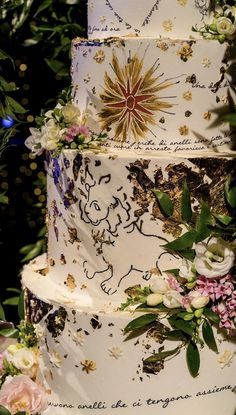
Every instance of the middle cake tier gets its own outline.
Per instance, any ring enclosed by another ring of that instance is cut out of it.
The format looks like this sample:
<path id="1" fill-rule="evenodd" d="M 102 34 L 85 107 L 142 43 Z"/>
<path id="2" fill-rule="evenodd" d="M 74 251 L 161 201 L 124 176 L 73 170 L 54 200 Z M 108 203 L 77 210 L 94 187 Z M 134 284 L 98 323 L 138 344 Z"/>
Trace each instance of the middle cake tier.
<path id="1" fill-rule="evenodd" d="M 213 150 L 226 151 L 233 147 L 232 132 L 227 124 L 222 122 L 222 115 L 233 111 L 230 107 L 230 103 L 234 102 L 232 71 L 234 60 L 231 46 L 212 40 L 184 40 L 133 38 L 112 38 L 105 40 L 87 40 L 75 39 L 73 43 L 72 76 L 74 102 L 85 114 L 90 129 L 97 134 L 104 133 L 108 136 L 105 146 L 112 148 L 130 148 L 148 151 L 170 151 L 178 153 L 185 151 L 206 152 Z"/>
<path id="2" fill-rule="evenodd" d="M 54 298 L 78 302 L 78 306 L 82 305 L 99 309 L 102 304 L 111 302 L 113 307 L 120 304 L 126 297 L 125 290 L 136 284 L 146 285 L 153 273 L 180 268 L 185 250 L 193 244 L 192 233 L 184 237 L 185 249 L 181 246 L 180 255 L 172 252 L 164 247 L 171 241 L 175 240 L 195 226 L 196 218 L 200 213 L 203 200 L 207 203 L 208 209 L 218 215 L 227 212 L 225 204 L 224 187 L 227 179 L 235 168 L 235 159 L 230 156 L 221 157 L 212 153 L 207 157 L 161 155 L 139 154 L 120 150 L 98 154 L 88 151 L 81 154 L 76 150 L 64 150 L 58 158 L 51 158 L 48 153 L 48 264 L 41 265 L 41 269 L 50 267 L 40 272 L 45 274 L 45 283 L 49 288 Z M 188 187 L 193 213 L 190 223 L 184 224 L 182 211 L 184 186 Z M 36 264 L 36 269 L 40 270 L 40 266 Z M 163 195 L 164 202 L 160 201 Z M 209 222 L 208 216 L 204 217 Z"/>

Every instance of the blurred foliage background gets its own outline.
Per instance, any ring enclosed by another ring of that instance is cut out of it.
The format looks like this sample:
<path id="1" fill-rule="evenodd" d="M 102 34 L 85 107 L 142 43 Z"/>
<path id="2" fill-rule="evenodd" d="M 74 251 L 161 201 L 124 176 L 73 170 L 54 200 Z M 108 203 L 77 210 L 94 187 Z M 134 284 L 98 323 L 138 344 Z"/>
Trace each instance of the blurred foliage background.
<path id="1" fill-rule="evenodd" d="M 12 306 L 17 304 L 20 287 L 20 271 L 25 262 L 42 252 L 46 250 L 45 227 L 46 202 L 44 162 L 42 157 L 33 158 L 23 144 L 29 133 L 29 128 L 34 126 L 34 119 L 44 110 L 54 107 L 58 96 L 63 89 L 70 87 L 71 40 L 77 36 L 86 36 L 86 0 L 6 0 L 0 2 L 0 139 L 0 243 L 1 277 L 0 302 L 4 304 L 7 319 L 15 320 L 16 308 Z"/>

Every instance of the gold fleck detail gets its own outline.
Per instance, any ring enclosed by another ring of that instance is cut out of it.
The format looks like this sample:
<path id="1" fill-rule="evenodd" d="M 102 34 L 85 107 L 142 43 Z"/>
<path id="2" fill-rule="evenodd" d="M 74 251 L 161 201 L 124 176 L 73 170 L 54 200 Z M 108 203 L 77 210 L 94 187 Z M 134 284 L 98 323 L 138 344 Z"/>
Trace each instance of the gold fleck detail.
<path id="1" fill-rule="evenodd" d="M 187 0 L 177 0 L 178 3 L 182 6 L 186 6 L 187 2 Z"/>
<path id="2" fill-rule="evenodd" d="M 95 54 L 93 59 L 98 63 L 99 63 L 99 64 L 103 62 L 105 58 L 105 54 L 104 51 L 100 50 L 95 53 L 97 54 Z"/>
<path id="3" fill-rule="evenodd" d="M 180 135 L 188 135 L 189 133 L 189 128 L 185 125 L 181 126 L 179 129 Z"/>
<path id="4" fill-rule="evenodd" d="M 177 51 L 177 55 L 179 55 L 182 61 L 183 60 L 185 63 L 191 56 L 192 58 L 193 51 L 191 46 L 191 42 L 190 44 L 186 42 L 185 42 L 181 48 Z"/>
<path id="5" fill-rule="evenodd" d="M 60 259 L 60 261 L 61 265 L 65 265 L 66 264 L 66 260 L 64 254 L 61 254 Z"/>
<path id="6" fill-rule="evenodd" d="M 162 50 L 163 51 L 169 50 L 168 49 L 169 47 L 167 43 L 163 41 L 159 40 L 156 41 L 156 46 Z"/>
<path id="7" fill-rule="evenodd" d="M 185 91 L 187 92 L 183 93 L 183 98 L 187 101 L 191 101 L 192 99 L 192 92 L 190 91 Z"/>
<path id="8" fill-rule="evenodd" d="M 211 119 L 212 113 L 209 111 L 208 111 L 204 113 L 203 118 L 208 121 Z"/>
<path id="9" fill-rule="evenodd" d="M 77 285 L 76 285 L 74 276 L 73 276 L 70 274 L 68 274 L 66 282 L 67 287 L 71 290 L 74 290 L 75 289 Z"/>
<path id="10" fill-rule="evenodd" d="M 168 32 L 172 31 L 173 27 L 173 23 L 170 19 L 168 20 L 163 21 L 162 25 L 165 31 Z"/>
<path id="11" fill-rule="evenodd" d="M 97 367 L 96 368 L 96 363 L 94 361 L 86 359 L 86 360 L 80 362 L 83 367 L 83 369 L 82 370 L 86 372 L 88 375 L 91 371 L 95 371 Z"/>

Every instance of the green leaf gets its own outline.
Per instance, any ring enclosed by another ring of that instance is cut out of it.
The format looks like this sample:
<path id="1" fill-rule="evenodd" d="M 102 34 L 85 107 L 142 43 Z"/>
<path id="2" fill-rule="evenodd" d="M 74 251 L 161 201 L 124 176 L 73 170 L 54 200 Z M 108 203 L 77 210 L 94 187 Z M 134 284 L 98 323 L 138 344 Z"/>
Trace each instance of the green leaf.
<path id="1" fill-rule="evenodd" d="M 28 244 L 30 245 L 26 245 L 21 248 L 19 252 L 22 254 L 24 254 L 24 255 L 31 251 L 35 244 Z"/>
<path id="2" fill-rule="evenodd" d="M 227 215 L 219 214 L 214 214 L 214 216 L 218 221 L 222 223 L 222 224 L 227 226 L 228 225 L 232 222 L 234 218 Z"/>
<path id="3" fill-rule="evenodd" d="M 4 310 L 0 302 L 0 320 L 4 320 L 5 322 L 6 319 Z"/>
<path id="4" fill-rule="evenodd" d="M 206 343 L 210 349 L 217 353 L 218 351 L 217 345 L 215 340 L 213 331 L 211 326 L 208 321 L 205 320 L 203 323 L 202 330 L 203 337 Z"/>
<path id="5" fill-rule="evenodd" d="M 232 126 L 236 126 L 236 113 L 231 113 L 233 114 L 228 114 L 223 117 L 223 120 L 229 122 Z"/>
<path id="6" fill-rule="evenodd" d="M 168 217 L 172 216 L 174 210 L 174 206 L 168 194 L 164 192 L 158 191 L 154 189 L 152 191 L 154 194 L 159 204 L 161 210 L 164 215 Z"/>
<path id="7" fill-rule="evenodd" d="M 192 217 L 191 200 L 190 193 L 186 181 L 183 186 L 181 202 L 181 214 L 182 218 L 184 221 L 188 222 L 190 221 Z"/>
<path id="8" fill-rule="evenodd" d="M 186 335 L 180 330 L 172 330 L 165 333 L 166 338 L 168 338 L 170 340 L 186 340 Z"/>
<path id="9" fill-rule="evenodd" d="M 18 338 L 19 334 L 18 330 L 14 328 L 10 328 L 12 329 L 1 329 L 0 332 L 0 336 L 2 336 L 8 338 Z"/>
<path id="10" fill-rule="evenodd" d="M 124 332 L 126 333 L 130 331 L 137 330 L 141 329 L 153 322 L 156 321 L 157 317 L 157 315 L 155 314 L 145 314 L 147 315 L 143 315 L 133 320 L 124 328 Z"/>
<path id="11" fill-rule="evenodd" d="M 196 253 L 194 249 L 190 249 L 186 250 L 181 250 L 181 256 L 186 259 L 192 262 L 193 262 L 194 259 L 196 255 Z"/>
<path id="12" fill-rule="evenodd" d="M 18 294 L 22 293 L 21 292 L 21 290 L 17 288 L 13 287 L 9 287 L 5 290 L 8 292 L 14 292 Z"/>
<path id="13" fill-rule="evenodd" d="M 3 303 L 3 305 L 7 305 L 14 306 L 18 305 L 19 297 L 20 296 L 15 297 L 17 296 L 6 299 Z"/>
<path id="14" fill-rule="evenodd" d="M 232 208 L 235 208 L 236 206 L 236 186 L 233 186 L 232 183 L 232 177 L 233 176 L 229 175 L 226 181 L 225 186 L 225 196 L 227 201 Z"/>
<path id="15" fill-rule="evenodd" d="M 9 96 L 6 96 L 6 103 L 14 113 L 25 113 L 26 111 L 16 100 Z M 8 112 L 7 109 L 6 111 Z"/>
<path id="16" fill-rule="evenodd" d="M 202 205 L 200 214 L 197 219 L 196 226 L 196 243 L 201 241 L 207 238 L 211 234 L 211 230 L 209 229 L 208 225 L 212 225 L 213 222 L 211 213 L 208 206 L 205 202 L 202 202 Z"/>
<path id="17" fill-rule="evenodd" d="M 7 82 L 1 75 L 0 78 L 0 90 L 7 92 L 11 91 L 15 91 L 17 88 L 16 89 L 16 84 L 13 82 Z"/>
<path id="18" fill-rule="evenodd" d="M 191 248 L 193 244 L 195 241 L 196 236 L 196 232 L 193 230 L 187 232 L 175 240 L 171 242 L 170 242 L 163 246 L 166 249 L 173 251 L 180 251 L 188 249 L 186 248 Z"/>
<path id="19" fill-rule="evenodd" d="M 196 327 L 194 323 L 192 322 L 188 322 L 181 319 L 177 319 L 176 317 L 170 317 L 168 320 L 172 326 L 178 329 L 192 337 L 194 336 Z"/>
<path id="20" fill-rule="evenodd" d="M 8 204 L 9 200 L 8 196 L 5 195 L 5 192 L 0 192 L 0 204 Z"/>
<path id="21" fill-rule="evenodd" d="M 35 13 L 34 16 L 35 17 L 41 12 L 47 8 L 52 4 L 52 1 L 50 0 L 45 0 L 39 7 Z"/>
<path id="22" fill-rule="evenodd" d="M 9 59 L 12 63 L 14 67 L 14 61 L 6 52 L 1 49 L 0 50 L 0 60 L 4 60 Z"/>
<path id="23" fill-rule="evenodd" d="M 208 319 L 208 320 L 214 324 L 218 325 L 220 321 L 220 319 L 219 315 L 214 312 L 210 309 L 209 308 L 205 308 L 204 310 L 204 314 Z"/>
<path id="24" fill-rule="evenodd" d="M 19 297 L 18 306 L 18 315 L 20 319 L 20 320 L 24 320 L 25 316 L 25 310 L 24 295 L 24 291 L 22 291 Z"/>
<path id="25" fill-rule="evenodd" d="M 68 76 L 68 69 L 64 62 L 59 61 L 55 59 L 45 59 L 45 60 L 47 64 L 53 72 L 60 76 Z"/>
<path id="26" fill-rule="evenodd" d="M 7 409 L 1 405 L 0 406 L 0 415 L 11 415 L 11 413 L 7 410 L 9 409 Z"/>
<path id="27" fill-rule="evenodd" d="M 27 262 L 32 259 L 36 257 L 36 256 L 40 254 L 42 246 L 42 241 L 40 240 L 41 241 L 37 241 L 37 242 L 24 258 L 21 261 L 22 263 Z"/>
<path id="28" fill-rule="evenodd" d="M 151 363 L 155 363 L 155 362 L 163 360 L 168 357 L 175 355 L 179 352 L 180 348 L 178 347 L 172 350 L 164 351 L 157 353 L 156 353 L 144 360 L 144 362 Z"/>
<path id="29" fill-rule="evenodd" d="M 188 367 L 190 372 L 193 377 L 196 377 L 198 374 L 200 366 L 200 356 L 199 351 L 196 344 L 192 341 L 188 344 L 188 345 L 186 354 Z"/>

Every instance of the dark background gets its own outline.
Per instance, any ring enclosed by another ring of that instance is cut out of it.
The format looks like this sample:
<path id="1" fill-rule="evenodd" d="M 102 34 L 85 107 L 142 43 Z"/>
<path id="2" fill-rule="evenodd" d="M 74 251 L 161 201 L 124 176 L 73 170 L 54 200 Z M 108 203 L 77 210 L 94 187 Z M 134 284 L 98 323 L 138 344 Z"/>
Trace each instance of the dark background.
<path id="1" fill-rule="evenodd" d="M 4 302 L 8 298 L 14 295 L 6 289 L 12 287 L 21 288 L 20 279 L 20 272 L 24 263 L 25 255 L 20 253 L 21 248 L 29 244 L 35 244 L 39 238 L 44 239 L 44 229 L 46 210 L 46 200 L 44 162 L 42 157 L 33 158 L 23 143 L 29 134 L 29 127 L 35 127 L 35 117 L 39 115 L 42 109 L 53 108 L 61 91 L 70 86 L 70 43 L 75 36 L 86 36 L 86 1 L 68 2 L 59 0 L 50 2 L 50 6 L 37 15 L 38 8 L 48 2 L 35 0 L 28 16 L 19 30 L 12 34 L 12 17 L 15 12 L 19 14 L 23 10 L 8 9 L 6 17 L 2 15 L 0 19 L 0 48 L 9 54 L 14 62 L 14 67 L 10 61 L 0 61 L 0 69 L 5 79 L 16 82 L 18 89 L 13 96 L 27 111 L 23 114 L 18 114 L 18 119 L 21 123 L 18 128 L 18 132 L 11 138 L 0 159 L 0 192 L 5 191 L 9 200 L 8 204 L 0 204 L 0 253 L 1 275 L 0 302 Z M 4 306 L 8 318 L 15 319 L 16 306 Z M 54 59 L 56 55 L 56 61 L 63 63 L 63 68 L 51 68 L 48 64 L 47 59 Z M 25 40 L 35 38 L 39 38 L 38 43 L 31 46 L 25 46 Z M 32 34 L 31 26 L 36 23 L 40 34 Z M 66 45 L 58 53 L 58 46 Z M 49 31 L 43 32 L 48 25 Z M 46 246 L 41 246 L 43 251 Z"/>

